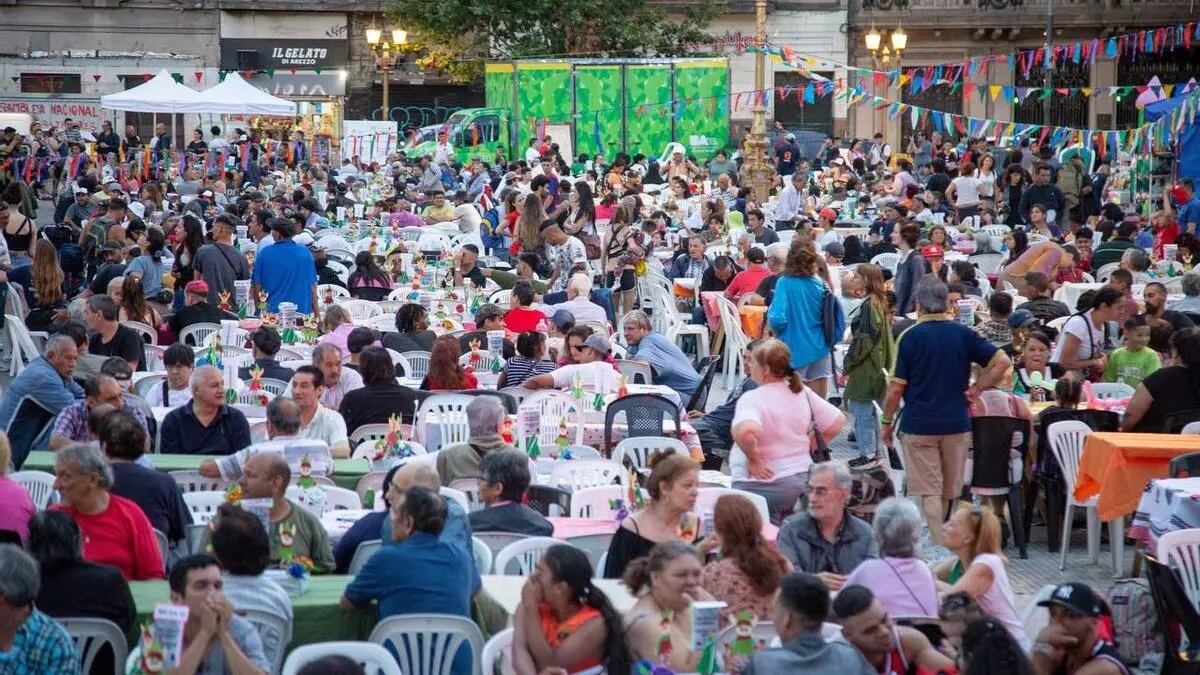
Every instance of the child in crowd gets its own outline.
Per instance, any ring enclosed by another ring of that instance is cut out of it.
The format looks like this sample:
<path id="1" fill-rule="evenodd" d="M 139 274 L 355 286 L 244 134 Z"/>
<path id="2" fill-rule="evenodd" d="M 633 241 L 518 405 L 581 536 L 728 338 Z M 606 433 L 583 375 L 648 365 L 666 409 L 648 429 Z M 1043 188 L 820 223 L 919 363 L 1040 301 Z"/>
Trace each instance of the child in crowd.
<path id="1" fill-rule="evenodd" d="M 1150 339 L 1150 328 L 1143 316 L 1136 315 L 1125 320 L 1124 325 L 1124 345 L 1112 352 L 1109 357 L 1104 376 L 1105 382 L 1122 382 L 1135 388 L 1148 376 L 1160 368 L 1161 364 L 1158 354 L 1148 347 Z"/>

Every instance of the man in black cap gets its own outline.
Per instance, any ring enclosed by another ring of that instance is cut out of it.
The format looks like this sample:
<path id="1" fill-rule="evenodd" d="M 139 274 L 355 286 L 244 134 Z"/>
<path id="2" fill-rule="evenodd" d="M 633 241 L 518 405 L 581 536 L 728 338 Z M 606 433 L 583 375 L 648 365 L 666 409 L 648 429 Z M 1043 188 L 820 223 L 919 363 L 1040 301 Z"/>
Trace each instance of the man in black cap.
<path id="1" fill-rule="evenodd" d="M 1039 633 L 1030 653 L 1035 675 L 1058 675 L 1062 673 L 1076 673 L 1080 675 L 1129 675 L 1129 671 L 1122 661 L 1115 646 L 1098 636 L 1099 617 L 1109 615 L 1109 608 L 1090 586 L 1078 582 L 1058 584 L 1049 598 L 1037 604 L 1050 610 L 1050 623 Z"/>
<path id="2" fill-rule="evenodd" d="M 106 294 L 110 280 L 124 275 L 126 267 L 122 257 L 123 247 L 120 241 L 107 241 L 100 247 L 100 265 L 89 287 L 85 292 L 85 296 Z"/>

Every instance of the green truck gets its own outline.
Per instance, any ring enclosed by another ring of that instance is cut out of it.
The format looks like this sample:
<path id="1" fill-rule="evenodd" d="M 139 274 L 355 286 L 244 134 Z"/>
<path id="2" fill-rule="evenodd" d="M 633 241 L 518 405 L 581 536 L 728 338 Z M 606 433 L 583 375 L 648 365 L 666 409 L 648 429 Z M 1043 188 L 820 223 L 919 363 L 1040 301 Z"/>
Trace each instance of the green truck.
<path id="1" fill-rule="evenodd" d="M 609 160 L 619 151 L 655 158 L 662 156 L 669 143 L 678 142 L 703 162 L 729 142 L 730 81 L 728 59 L 718 58 L 526 60 L 486 63 L 485 70 L 486 108 L 461 109 L 450 116 L 445 124 L 419 129 L 408 148 L 409 154 L 433 154 L 437 136 L 448 131 L 457 158 L 464 163 L 474 156 L 492 162 L 499 150 L 510 160 L 523 158 L 532 138 L 540 133 L 551 136 L 569 162 L 582 153 L 591 156 L 601 152 Z"/>

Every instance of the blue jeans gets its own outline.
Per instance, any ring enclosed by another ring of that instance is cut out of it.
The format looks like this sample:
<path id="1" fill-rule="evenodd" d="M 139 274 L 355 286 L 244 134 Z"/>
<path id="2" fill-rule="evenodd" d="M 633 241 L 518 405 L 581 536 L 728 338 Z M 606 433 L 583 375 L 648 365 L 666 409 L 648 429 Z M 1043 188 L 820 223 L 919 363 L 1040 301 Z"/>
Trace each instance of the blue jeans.
<path id="1" fill-rule="evenodd" d="M 878 451 L 878 445 L 879 425 L 878 414 L 873 401 L 862 401 L 846 400 L 846 405 L 853 418 L 853 427 L 857 442 L 859 457 L 875 457 Z"/>

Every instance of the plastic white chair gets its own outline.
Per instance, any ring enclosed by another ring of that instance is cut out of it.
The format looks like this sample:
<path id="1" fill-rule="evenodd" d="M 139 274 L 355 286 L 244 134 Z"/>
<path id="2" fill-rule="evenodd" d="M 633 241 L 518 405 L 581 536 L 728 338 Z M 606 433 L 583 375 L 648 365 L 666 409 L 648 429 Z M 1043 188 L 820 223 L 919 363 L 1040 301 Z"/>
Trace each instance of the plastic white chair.
<path id="1" fill-rule="evenodd" d="M 1181 433 L 1183 435 L 1200 435 L 1200 421 L 1189 423 L 1182 428 Z"/>
<path id="2" fill-rule="evenodd" d="M 166 379 L 166 375 L 162 373 L 147 373 L 144 377 L 138 378 L 133 385 L 133 393 L 139 397 L 144 399 L 147 395 L 154 387 L 159 386 Z"/>
<path id="3" fill-rule="evenodd" d="M 633 359 L 617 359 L 616 363 L 620 372 L 625 378 L 628 383 L 635 384 L 653 384 L 653 375 L 650 363 Z"/>
<path id="4" fill-rule="evenodd" d="M 31 470 L 25 470 L 9 474 L 8 478 L 24 487 L 29 494 L 33 503 L 38 510 L 44 510 L 52 501 L 55 494 L 55 475 L 47 472 Z"/>
<path id="5" fill-rule="evenodd" d="M 666 324 L 665 335 L 675 343 L 681 336 L 692 335 L 698 340 L 698 355 L 701 359 L 710 355 L 710 340 L 708 330 L 706 326 L 690 323 L 689 318 L 684 316 L 676 307 L 672 288 L 666 291 L 652 290 L 652 301 L 654 305 L 654 314 L 661 316 Z"/>
<path id="6" fill-rule="evenodd" d="M 286 617 L 268 611 L 251 609 L 237 612 L 241 616 L 254 626 L 260 636 L 263 645 L 264 655 L 272 664 L 270 672 L 279 672 L 282 666 L 287 646 L 291 639 L 292 633 L 292 624 Z"/>
<path id="7" fill-rule="evenodd" d="M 191 346 L 196 349 L 207 344 L 208 338 L 220 330 L 220 325 L 213 323 L 197 323 L 186 326 L 179 333 L 179 342 Z"/>
<path id="8" fill-rule="evenodd" d="M 472 536 L 489 549 L 493 558 L 503 549 L 512 544 L 530 538 L 530 535 L 516 533 L 502 532 L 476 532 Z M 492 566 L 490 564 L 486 571 L 480 570 L 481 573 L 491 574 Z"/>
<path id="9" fill-rule="evenodd" d="M 221 491 L 203 491 L 199 492 L 183 492 L 184 501 L 192 515 L 193 523 L 207 524 L 215 517 L 217 509 L 226 502 L 226 493 Z"/>
<path id="10" fill-rule="evenodd" d="M 605 459 L 595 447 L 584 445 L 571 445 L 564 449 L 564 453 L 569 452 L 572 460 L 587 459 Z M 562 461 L 561 456 L 559 461 Z"/>
<path id="11" fill-rule="evenodd" d="M 150 326 L 142 322 L 134 321 L 122 321 L 121 324 L 134 330 L 143 335 L 144 341 L 148 344 L 157 345 L 158 341 L 158 335 L 156 330 Z"/>
<path id="12" fill-rule="evenodd" d="M 988 253 L 986 254 L 978 254 L 969 256 L 967 260 L 985 275 L 998 273 L 1003 259 L 1003 255 L 998 253 Z"/>
<path id="13" fill-rule="evenodd" d="M 1118 382 L 1114 383 L 1091 383 L 1092 394 L 1098 399 L 1102 400 L 1124 398 L 1131 397 L 1134 393 L 1134 388 L 1123 382 Z"/>
<path id="14" fill-rule="evenodd" d="M 374 555 L 381 547 L 383 542 L 379 539 L 361 541 L 357 547 L 348 568 L 348 574 L 352 576 L 356 576 L 373 554 Z"/>
<path id="15" fill-rule="evenodd" d="M 870 260 L 871 264 L 890 270 L 894 273 L 900 261 L 900 253 L 885 252 L 875 256 Z"/>
<path id="16" fill-rule="evenodd" d="M 376 440 L 368 439 L 356 444 L 351 454 L 351 458 L 357 458 L 366 459 L 372 462 L 372 467 L 376 465 L 373 460 L 376 450 L 375 446 Z M 391 462 L 401 461 L 418 456 L 422 456 L 427 454 L 425 449 L 421 444 L 414 441 L 404 440 L 401 442 L 406 445 L 411 453 L 411 457 L 406 457 L 399 460 L 392 458 L 382 460 L 379 464 L 378 470 L 385 470 L 391 468 Z M 408 428 L 408 425 L 403 425 L 404 430 Z"/>
<path id="17" fill-rule="evenodd" d="M 367 441 L 374 441 L 386 438 L 388 431 L 388 425 L 385 423 L 373 423 L 361 425 L 352 431 L 348 436 L 349 444 L 353 447 L 357 447 L 361 444 Z"/>
<path id="18" fill-rule="evenodd" d="M 468 512 L 480 511 L 484 507 L 479 496 L 480 478 L 461 478 L 453 481 L 448 487 L 463 493 L 466 497 L 469 505 Z"/>
<path id="19" fill-rule="evenodd" d="M 635 469 L 649 468 L 650 458 L 655 451 L 662 451 L 673 449 L 682 456 L 688 456 L 689 452 L 686 445 L 679 440 L 667 437 L 647 436 L 649 437 L 637 437 L 624 439 L 617 444 L 612 453 L 612 459 L 624 466 L 627 458 Z"/>
<path id="20" fill-rule="evenodd" d="M 317 293 L 318 301 L 323 303 L 326 297 L 331 296 L 335 301 L 341 299 L 350 299 L 351 295 L 347 289 L 335 284 L 321 284 L 317 286 Z"/>
<path id="21" fill-rule="evenodd" d="M 1087 520 L 1087 541 L 1090 564 L 1096 564 L 1100 546 L 1100 523 L 1097 511 L 1097 497 L 1081 502 L 1073 498 L 1085 439 L 1093 430 L 1081 421 L 1071 420 L 1051 424 L 1047 430 L 1049 445 L 1062 471 L 1066 490 L 1066 507 L 1064 511 L 1060 559 L 1060 570 L 1065 570 L 1066 559 L 1075 507 L 1086 508 Z M 1114 571 L 1121 571 L 1120 564 L 1124 519 L 1118 517 L 1109 523 L 1110 546 L 1112 550 Z"/>
<path id="22" fill-rule="evenodd" d="M 81 673 L 91 673 L 94 662 L 101 649 L 107 644 L 113 650 L 114 675 L 122 675 L 125 662 L 128 657 L 127 640 L 118 626 L 111 621 L 95 618 L 70 617 L 55 619 L 70 635 L 75 644 L 80 659 Z"/>
<path id="23" fill-rule="evenodd" d="M 348 641 L 338 641 L 303 645 L 296 648 L 289 654 L 282 668 L 282 675 L 296 675 L 303 666 L 311 662 L 324 657 L 334 655 L 346 656 L 364 667 L 364 671 L 370 675 L 404 675 L 392 655 L 383 645 L 370 642 Z"/>
<path id="24" fill-rule="evenodd" d="M 357 299 L 350 299 L 348 300 L 342 300 L 339 304 L 349 313 L 352 320 L 356 323 L 361 324 L 370 319 L 382 315 L 382 310 L 377 304 L 365 300 Z"/>
<path id="25" fill-rule="evenodd" d="M 163 362 L 166 347 L 148 344 L 144 346 L 146 361 L 146 371 L 156 373 L 165 372 L 165 366 Z"/>
<path id="26" fill-rule="evenodd" d="M 504 365 L 504 361 L 501 355 L 497 355 L 486 351 L 481 351 L 477 354 L 469 351 L 461 355 L 458 362 L 460 366 L 472 366 L 475 373 L 491 373 L 493 368 L 493 363 L 498 362 L 502 369 Z"/>
<path id="27" fill-rule="evenodd" d="M 509 675 L 515 672 L 512 665 L 511 650 L 514 634 L 514 628 L 507 628 L 497 633 L 485 643 L 482 651 L 481 662 L 482 670 L 484 675 L 493 675 L 498 668 L 501 675 Z"/>
<path id="28" fill-rule="evenodd" d="M 194 492 L 217 491 L 224 491 L 230 482 L 219 478 L 213 478 L 202 476 L 197 470 L 175 470 L 168 473 L 180 487 L 181 491 L 185 493 Z"/>
<path id="29" fill-rule="evenodd" d="M 610 518 L 615 511 L 611 506 L 612 502 L 618 499 L 628 501 L 628 487 L 619 485 L 604 485 L 578 489 L 571 494 L 571 518 Z M 637 488 L 645 500 L 649 501 L 649 495 L 643 489 Z M 632 505 L 624 504 L 632 512 Z"/>
<path id="30" fill-rule="evenodd" d="M 489 574 L 492 568 L 493 558 L 492 551 L 488 544 L 476 536 L 472 536 L 472 549 L 474 561 L 478 572 L 482 574 Z"/>
<path id="31" fill-rule="evenodd" d="M 459 648 L 465 643 L 471 648 L 472 675 L 480 675 L 479 657 L 483 646 L 483 638 L 478 626 L 468 618 L 441 614 L 419 614 L 389 617 L 379 622 L 370 634 L 370 641 L 386 646 L 390 645 L 396 654 L 402 672 L 406 675 L 451 675 L 453 662 Z"/>
<path id="32" fill-rule="evenodd" d="M 41 356 L 41 351 L 33 341 L 35 334 L 26 328 L 23 319 L 11 314 L 6 314 L 6 325 L 11 348 L 11 354 L 10 377 L 16 377 L 24 367 Z M 37 336 L 48 339 L 48 333 L 38 331 Z M 10 298 L 14 293 L 10 292 Z"/>
<path id="33" fill-rule="evenodd" d="M 732 389 L 741 375 L 741 366 L 742 356 L 749 342 L 749 338 L 742 329 L 740 316 L 736 307 L 732 302 L 722 296 L 716 296 L 717 305 L 721 323 L 725 336 L 725 353 L 724 358 L 725 370 L 725 384 L 727 389 Z"/>
<path id="34" fill-rule="evenodd" d="M 625 469 L 620 463 L 610 460 L 574 460 L 558 463 L 553 467 L 548 484 L 555 486 L 560 486 L 572 491 L 583 488 L 618 483 L 626 486 L 628 479 Z"/>
<path id="35" fill-rule="evenodd" d="M 1200 607 L 1200 529 L 1188 529 L 1168 532 L 1158 539 L 1158 556 L 1177 572 L 1188 598 L 1194 606 Z"/>
<path id="36" fill-rule="evenodd" d="M 424 351 L 408 351 L 401 354 L 408 361 L 409 367 L 406 371 L 406 376 L 411 379 L 420 380 L 424 379 L 428 373 L 431 353 Z"/>
<path id="37" fill-rule="evenodd" d="M 469 426 L 466 410 L 467 406 L 474 400 L 474 396 L 459 394 L 436 394 L 427 398 L 420 406 L 417 418 L 418 429 L 427 430 L 430 425 L 436 426 L 439 432 L 436 445 L 431 444 L 428 438 L 424 438 L 426 449 L 436 451 L 448 446 L 466 442 L 469 437 Z"/>
<path id="38" fill-rule="evenodd" d="M 528 576 L 533 573 L 539 560 L 549 547 L 560 544 L 570 545 L 566 541 L 550 537 L 528 537 L 520 541 L 512 543 L 505 547 L 496 554 L 493 567 L 493 573 L 499 575 L 508 575 L 508 566 L 514 562 L 517 566 L 517 576 Z"/>
<path id="39" fill-rule="evenodd" d="M 458 489 L 447 487 L 440 487 L 439 494 L 444 498 L 454 501 L 459 504 L 465 512 L 471 513 L 471 501 L 465 493 Z"/>
<path id="40" fill-rule="evenodd" d="M 708 487 L 699 488 L 694 510 L 705 519 L 713 513 L 717 500 L 724 496 L 736 496 L 745 498 L 755 505 L 765 522 L 769 522 L 769 509 L 767 500 L 760 495 L 742 490 L 730 488 Z"/>
<path id="41" fill-rule="evenodd" d="M 579 401 L 562 391 L 554 389 L 537 390 L 527 396 L 521 401 L 520 406 L 527 408 L 536 407 L 538 411 L 538 444 L 544 450 L 553 447 L 557 439 L 561 423 L 565 418 L 569 435 L 574 430 L 572 442 L 577 445 L 583 445 L 583 424 Z M 517 448 L 526 452 L 527 439 L 523 433 L 517 433 Z"/>
<path id="42" fill-rule="evenodd" d="M 163 561 L 166 562 L 170 549 L 169 541 L 166 534 L 159 530 L 152 528 L 152 531 L 158 543 Z"/>
<path id="43" fill-rule="evenodd" d="M 264 390 L 274 397 L 282 396 L 288 387 L 288 383 L 277 379 L 264 377 L 259 380 Z"/>

